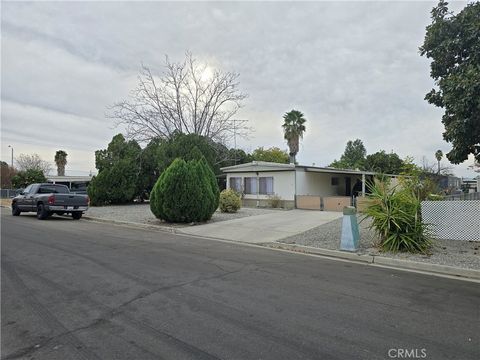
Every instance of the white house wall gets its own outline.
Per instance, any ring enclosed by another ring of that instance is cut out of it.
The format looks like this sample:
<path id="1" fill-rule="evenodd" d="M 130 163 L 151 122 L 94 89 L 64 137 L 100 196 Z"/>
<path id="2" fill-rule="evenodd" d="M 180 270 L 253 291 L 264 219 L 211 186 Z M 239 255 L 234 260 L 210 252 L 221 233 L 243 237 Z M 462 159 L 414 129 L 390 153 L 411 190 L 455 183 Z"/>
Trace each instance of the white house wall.
<path id="1" fill-rule="evenodd" d="M 266 172 L 258 171 L 258 177 L 274 177 L 273 190 L 275 194 L 279 196 L 283 200 L 294 201 L 295 197 L 295 171 L 272 171 Z M 242 177 L 242 187 L 244 184 L 244 177 L 257 177 L 256 172 L 236 172 L 234 173 L 227 173 L 227 188 L 231 187 L 230 186 L 230 177 Z M 245 194 L 244 197 L 246 199 L 254 199 L 265 200 L 269 198 L 269 195 L 251 194 Z"/>
<path id="2" fill-rule="evenodd" d="M 327 173 L 304 171 L 297 169 L 296 174 L 296 191 L 297 195 L 318 196 L 345 196 L 345 177 L 351 177 L 351 189 L 353 189 L 357 179 L 362 179 L 361 175 L 338 174 L 332 173 Z M 332 178 L 334 177 L 338 178 L 338 185 L 332 185 Z"/>

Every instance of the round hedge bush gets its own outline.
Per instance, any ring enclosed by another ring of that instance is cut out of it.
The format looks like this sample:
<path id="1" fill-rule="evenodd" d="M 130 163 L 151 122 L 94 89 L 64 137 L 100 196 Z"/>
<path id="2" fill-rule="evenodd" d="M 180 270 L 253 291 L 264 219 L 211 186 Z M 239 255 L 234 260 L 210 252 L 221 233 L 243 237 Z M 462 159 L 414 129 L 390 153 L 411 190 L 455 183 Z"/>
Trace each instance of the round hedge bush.
<path id="1" fill-rule="evenodd" d="M 194 160 L 186 162 L 181 159 L 176 159 L 172 163 L 161 175 L 154 186 L 150 195 L 150 206 L 152 213 L 158 218 L 170 222 L 197 222 L 209 220 L 216 209 L 216 204 L 218 204 L 218 195 L 216 196 L 211 177 L 215 178 L 208 165 L 203 160 Z M 218 186 L 215 184 L 218 192 Z"/>
<path id="2" fill-rule="evenodd" d="M 225 189 L 220 193 L 220 197 L 219 201 L 220 209 L 223 212 L 230 213 L 234 213 L 238 211 L 241 207 L 241 199 L 240 197 L 234 190 L 230 189 Z"/>

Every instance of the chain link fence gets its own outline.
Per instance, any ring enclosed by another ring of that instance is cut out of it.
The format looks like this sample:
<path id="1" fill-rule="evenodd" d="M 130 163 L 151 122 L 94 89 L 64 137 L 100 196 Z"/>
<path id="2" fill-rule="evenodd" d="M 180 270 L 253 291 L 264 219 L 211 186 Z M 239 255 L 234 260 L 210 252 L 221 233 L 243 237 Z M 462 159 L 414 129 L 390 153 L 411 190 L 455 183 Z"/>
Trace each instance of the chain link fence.
<path id="1" fill-rule="evenodd" d="M 0 198 L 5 199 L 12 198 L 16 196 L 21 191 L 17 189 L 0 189 Z"/>
<path id="2" fill-rule="evenodd" d="M 448 195 L 444 197 L 444 200 L 449 201 L 454 201 L 461 200 L 459 201 L 468 200 L 480 200 L 480 192 L 476 192 L 474 193 L 465 193 L 453 195 Z"/>
<path id="3" fill-rule="evenodd" d="M 475 241 L 480 241 L 480 200 L 466 200 L 464 201 L 423 201 L 421 205 L 422 215 L 423 222 L 427 224 L 434 238 L 441 239 Z"/>

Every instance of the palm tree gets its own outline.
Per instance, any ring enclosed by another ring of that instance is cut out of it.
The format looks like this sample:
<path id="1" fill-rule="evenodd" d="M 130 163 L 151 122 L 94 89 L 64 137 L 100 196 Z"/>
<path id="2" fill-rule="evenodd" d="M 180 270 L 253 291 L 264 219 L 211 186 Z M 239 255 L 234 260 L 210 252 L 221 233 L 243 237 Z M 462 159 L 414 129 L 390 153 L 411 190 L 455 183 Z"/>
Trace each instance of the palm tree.
<path id="1" fill-rule="evenodd" d="M 55 161 L 57 168 L 57 175 L 60 176 L 65 176 L 65 167 L 67 163 L 67 155 L 68 155 L 65 151 L 61 150 L 58 150 L 55 155 L 54 161 Z"/>
<path id="2" fill-rule="evenodd" d="M 303 138 L 303 134 L 306 130 L 305 125 L 306 120 L 301 112 L 296 110 L 292 110 L 283 116 L 284 122 L 282 126 L 284 131 L 284 137 L 287 141 L 289 147 L 290 163 L 295 163 L 295 157 L 299 150 L 299 139 Z"/>
<path id="3" fill-rule="evenodd" d="M 438 166 L 438 170 L 437 174 L 440 174 L 440 162 L 443 157 L 443 152 L 441 150 L 437 150 L 435 153 L 435 156 L 437 160 Z"/>

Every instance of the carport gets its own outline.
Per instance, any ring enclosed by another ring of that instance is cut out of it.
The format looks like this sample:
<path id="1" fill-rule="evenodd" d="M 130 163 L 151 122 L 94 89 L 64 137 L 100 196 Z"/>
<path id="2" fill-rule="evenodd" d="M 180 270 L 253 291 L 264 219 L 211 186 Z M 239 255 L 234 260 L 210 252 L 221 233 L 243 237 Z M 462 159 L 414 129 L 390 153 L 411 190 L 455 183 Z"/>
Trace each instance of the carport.
<path id="1" fill-rule="evenodd" d="M 372 181 L 375 173 L 371 172 L 352 170 L 344 170 L 329 168 L 302 166 L 296 166 L 296 180 L 295 184 L 296 202 L 296 208 L 303 209 L 333 211 L 342 211 L 343 207 L 352 205 L 355 197 L 360 196 L 364 196 L 366 192 L 366 181 Z"/>

